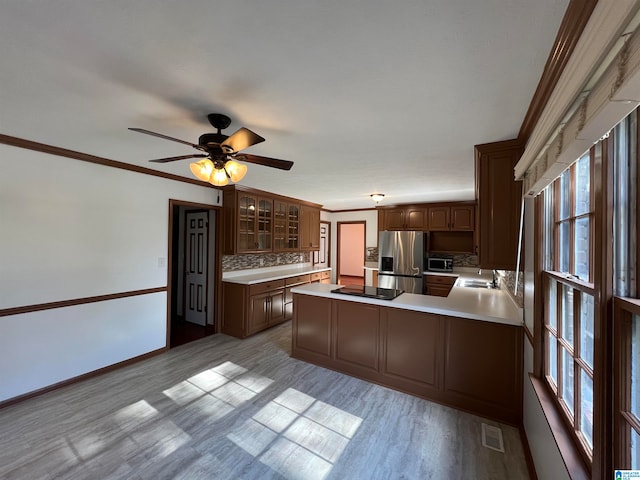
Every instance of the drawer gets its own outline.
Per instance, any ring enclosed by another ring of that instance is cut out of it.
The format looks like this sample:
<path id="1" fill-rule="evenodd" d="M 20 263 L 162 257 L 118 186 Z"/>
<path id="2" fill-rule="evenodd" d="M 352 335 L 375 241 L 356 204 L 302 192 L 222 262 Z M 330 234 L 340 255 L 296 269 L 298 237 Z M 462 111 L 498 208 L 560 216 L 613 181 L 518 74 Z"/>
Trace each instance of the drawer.
<path id="1" fill-rule="evenodd" d="M 285 281 L 285 285 L 288 286 L 303 284 L 309 283 L 310 281 L 310 275 L 308 274 L 303 274 L 305 275 L 300 275 L 292 277 L 286 278 Z"/>
<path id="2" fill-rule="evenodd" d="M 285 283 L 284 278 L 280 280 L 277 280 L 255 284 L 250 286 L 249 291 L 250 295 L 253 295 L 271 291 L 280 289 L 284 289 Z"/>
<path id="3" fill-rule="evenodd" d="M 425 275 L 424 280 L 426 284 L 440 285 L 444 285 L 453 286 L 458 277 L 454 276 L 447 276 L 429 275 Z"/>
<path id="4" fill-rule="evenodd" d="M 311 282 L 317 282 L 321 280 L 322 279 L 321 272 L 314 272 L 316 273 L 311 273 Z"/>
<path id="5" fill-rule="evenodd" d="M 331 276 L 331 271 L 322 271 L 324 272 L 320 272 L 321 278 L 322 280 L 327 279 L 329 279 Z"/>

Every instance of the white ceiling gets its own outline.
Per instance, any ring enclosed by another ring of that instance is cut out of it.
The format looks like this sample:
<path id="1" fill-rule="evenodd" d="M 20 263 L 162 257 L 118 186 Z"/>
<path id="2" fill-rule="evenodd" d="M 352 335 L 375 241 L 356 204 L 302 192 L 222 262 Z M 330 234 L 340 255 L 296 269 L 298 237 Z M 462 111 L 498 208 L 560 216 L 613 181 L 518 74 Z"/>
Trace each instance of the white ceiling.
<path id="1" fill-rule="evenodd" d="M 249 172 L 241 184 L 322 204 L 330 210 L 372 207 L 371 192 L 387 194 L 383 204 L 446 200 L 474 199 L 473 144 L 516 138 L 569 0 L 409 0 L 398 2 L 379 0 L 214 0 L 55 0 L 5 0 L 0 7 L 0 133 L 190 177 L 188 160 L 164 164 L 147 163 L 149 159 L 197 153 L 188 146 L 128 131 L 126 127 L 139 127 L 197 143 L 198 135 L 212 130 L 205 114 L 221 111 L 234 119 L 226 135 L 244 125 L 267 139 L 246 152 L 295 161 L 289 172 L 249 164 Z"/>

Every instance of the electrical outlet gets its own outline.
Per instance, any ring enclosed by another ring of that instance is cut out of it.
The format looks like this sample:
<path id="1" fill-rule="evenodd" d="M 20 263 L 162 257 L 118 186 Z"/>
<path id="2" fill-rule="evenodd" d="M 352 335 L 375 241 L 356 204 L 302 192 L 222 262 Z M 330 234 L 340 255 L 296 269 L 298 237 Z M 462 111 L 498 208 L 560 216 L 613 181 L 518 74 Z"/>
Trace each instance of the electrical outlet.
<path id="1" fill-rule="evenodd" d="M 264 260 L 265 259 L 261 258 L 259 260 L 259 266 L 264 266 Z"/>
<path id="2" fill-rule="evenodd" d="M 166 258 L 164 257 L 158 257 L 157 261 L 158 267 L 159 268 L 165 268 L 166 266 Z"/>

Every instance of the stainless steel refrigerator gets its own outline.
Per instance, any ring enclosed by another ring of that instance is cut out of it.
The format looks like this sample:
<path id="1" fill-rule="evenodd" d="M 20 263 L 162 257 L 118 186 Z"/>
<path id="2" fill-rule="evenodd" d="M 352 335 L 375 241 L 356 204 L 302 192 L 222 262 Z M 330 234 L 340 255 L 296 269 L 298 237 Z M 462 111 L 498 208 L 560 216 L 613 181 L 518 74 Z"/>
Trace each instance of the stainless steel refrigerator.
<path id="1" fill-rule="evenodd" d="M 400 289 L 410 293 L 423 293 L 423 276 L 425 252 L 425 239 L 424 232 L 414 231 L 381 231 L 379 236 L 378 248 L 379 252 L 378 273 L 378 288 Z"/>

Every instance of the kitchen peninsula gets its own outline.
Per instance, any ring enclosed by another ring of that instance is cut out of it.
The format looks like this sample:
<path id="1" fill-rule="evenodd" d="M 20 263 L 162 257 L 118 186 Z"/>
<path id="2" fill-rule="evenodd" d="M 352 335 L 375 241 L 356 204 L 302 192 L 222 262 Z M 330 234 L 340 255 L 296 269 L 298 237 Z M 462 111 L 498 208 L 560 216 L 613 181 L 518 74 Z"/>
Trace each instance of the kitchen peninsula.
<path id="1" fill-rule="evenodd" d="M 454 286 L 448 297 L 441 297 L 404 293 L 392 300 L 349 296 L 330 292 L 340 286 L 328 284 L 311 284 L 293 288 L 294 314 L 292 332 L 292 356 L 296 358 L 424 398 L 501 421 L 517 425 L 522 419 L 522 388 L 523 336 L 521 315 L 506 291 L 498 289 Z"/>

